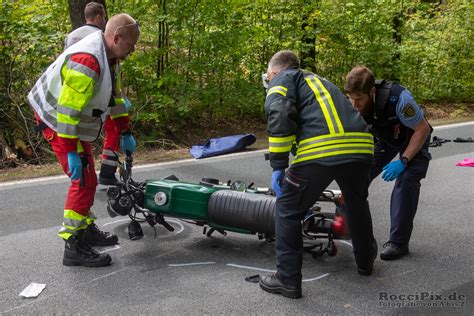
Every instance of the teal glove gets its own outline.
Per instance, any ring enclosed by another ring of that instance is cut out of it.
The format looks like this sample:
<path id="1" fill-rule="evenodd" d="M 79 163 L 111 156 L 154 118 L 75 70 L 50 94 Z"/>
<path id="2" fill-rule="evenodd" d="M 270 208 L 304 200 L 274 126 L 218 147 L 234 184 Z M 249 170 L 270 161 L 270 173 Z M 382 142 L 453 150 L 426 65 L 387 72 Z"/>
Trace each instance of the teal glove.
<path id="1" fill-rule="evenodd" d="M 78 152 L 68 152 L 68 162 L 70 179 L 74 181 L 80 179 L 82 175 L 82 163 L 80 158 Z"/>
<path id="2" fill-rule="evenodd" d="M 281 188 L 283 180 L 285 174 L 285 170 L 283 169 L 275 169 L 277 170 L 273 170 L 272 177 L 272 188 L 275 193 L 276 197 L 279 198 L 282 194 L 282 188 Z"/>
<path id="3" fill-rule="evenodd" d="M 131 107 L 132 107 L 132 105 L 128 98 L 123 99 L 125 100 L 125 105 L 127 112 L 129 112 Z"/>
<path id="4" fill-rule="evenodd" d="M 136 142 L 130 131 L 126 131 L 128 132 L 123 133 L 121 137 L 121 147 L 122 151 L 126 153 L 128 150 L 128 152 L 132 153 L 135 151 L 136 147 Z"/>
<path id="5" fill-rule="evenodd" d="M 392 162 L 383 167 L 384 172 L 382 176 L 382 179 L 387 182 L 392 181 L 400 176 L 406 168 L 406 166 L 401 160 L 397 160 L 397 161 Z"/>

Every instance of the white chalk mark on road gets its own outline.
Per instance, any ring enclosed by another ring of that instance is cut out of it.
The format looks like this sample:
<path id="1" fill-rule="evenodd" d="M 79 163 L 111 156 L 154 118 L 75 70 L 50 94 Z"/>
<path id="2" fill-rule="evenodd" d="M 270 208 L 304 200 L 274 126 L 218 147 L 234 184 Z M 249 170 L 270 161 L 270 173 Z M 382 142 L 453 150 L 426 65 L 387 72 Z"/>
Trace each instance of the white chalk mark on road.
<path id="1" fill-rule="evenodd" d="M 261 271 L 265 272 L 269 272 L 272 273 L 277 271 L 275 270 L 271 270 L 259 268 L 255 267 L 245 266 L 234 264 L 226 264 L 227 266 L 239 268 L 251 270 Z"/>
<path id="2" fill-rule="evenodd" d="M 302 282 L 309 282 L 318 280 L 328 276 L 329 275 L 331 274 L 329 273 L 325 273 L 327 274 L 324 274 L 320 276 L 314 278 L 308 279 L 303 279 Z"/>
<path id="3" fill-rule="evenodd" d="M 208 265 L 217 263 L 215 262 L 194 262 L 196 263 L 191 263 L 175 264 L 169 264 L 170 267 L 177 267 L 187 266 L 204 265 Z"/>
<path id="4" fill-rule="evenodd" d="M 176 224 L 179 226 L 179 230 L 173 233 L 177 234 L 181 233 L 184 229 L 184 225 L 178 221 L 176 220 L 166 218 L 167 223 L 168 222 L 171 222 Z M 102 226 L 106 226 L 114 224 L 125 221 L 129 221 L 131 219 L 127 218 L 122 219 L 117 220 L 107 223 L 103 224 Z M 162 236 L 157 236 L 160 237 Z"/>
<path id="5" fill-rule="evenodd" d="M 348 245 L 352 247 L 354 246 L 349 242 L 345 240 L 337 240 L 340 242 Z"/>

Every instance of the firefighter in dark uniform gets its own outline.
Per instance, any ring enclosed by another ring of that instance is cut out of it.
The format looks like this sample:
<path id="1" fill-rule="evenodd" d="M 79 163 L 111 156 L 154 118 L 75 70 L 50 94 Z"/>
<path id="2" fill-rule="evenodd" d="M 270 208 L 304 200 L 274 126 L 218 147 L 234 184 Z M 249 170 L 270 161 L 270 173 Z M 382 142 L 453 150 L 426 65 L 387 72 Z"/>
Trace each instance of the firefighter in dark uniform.
<path id="1" fill-rule="evenodd" d="M 345 84 L 345 91 L 354 107 L 358 109 L 366 121 L 377 140 L 375 147 L 375 153 L 370 175 L 371 181 L 383 171 L 382 178 L 385 182 L 396 180 L 391 196 L 390 213 L 391 222 L 389 240 L 384 244 L 380 257 L 384 260 L 394 260 L 406 255 L 409 251 L 408 247 L 413 227 L 413 222 L 417 208 L 421 185 L 421 181 L 426 175 L 431 156 L 428 150 L 432 129 L 410 92 L 401 85 L 383 80 L 375 80 L 373 73 L 367 67 L 357 66 L 348 73 Z M 391 162 L 398 153 L 399 159 Z"/>
<path id="2" fill-rule="evenodd" d="M 343 193 L 348 210 L 347 215 L 348 226 L 352 239 L 355 258 L 359 274 L 370 276 L 377 253 L 377 246 L 373 234 L 372 222 L 368 202 L 369 171 L 374 149 L 373 137 L 363 119 L 340 90 L 330 82 L 312 73 L 299 69 L 299 59 L 292 51 L 280 51 L 273 56 L 269 63 L 267 73 L 268 88 L 265 104 L 265 110 L 268 122 L 270 162 L 273 169 L 272 186 L 277 194 L 275 225 L 275 247 L 277 266 L 277 273 L 265 276 L 260 281 L 260 287 L 265 291 L 291 298 L 301 297 L 303 247 L 302 234 L 302 221 L 308 209 L 316 202 L 317 198 L 334 179 Z M 289 168 L 289 153 L 294 143 L 297 147 L 295 158 Z"/>

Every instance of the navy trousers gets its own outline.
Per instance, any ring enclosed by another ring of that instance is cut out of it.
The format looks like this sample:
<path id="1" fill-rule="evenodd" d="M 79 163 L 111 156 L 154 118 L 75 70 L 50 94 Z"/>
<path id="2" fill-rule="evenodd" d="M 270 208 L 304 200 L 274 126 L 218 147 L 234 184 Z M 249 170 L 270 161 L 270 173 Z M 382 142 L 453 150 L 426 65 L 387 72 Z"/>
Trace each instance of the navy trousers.
<path id="1" fill-rule="evenodd" d="M 277 199 L 276 206 L 275 231 L 275 248 L 277 260 L 277 276 L 285 285 L 297 288 L 301 287 L 302 276 L 301 271 L 303 256 L 302 221 L 308 209 L 315 203 L 322 192 L 332 181 L 336 181 L 344 195 L 348 225 L 352 240 L 354 253 L 357 265 L 365 268 L 369 263 L 370 257 L 373 253 L 375 241 L 373 234 L 372 220 L 367 199 L 368 193 L 370 163 L 355 162 L 336 166 L 323 166 L 318 164 L 292 165 L 287 171 L 283 181 L 281 197 Z"/>
<path id="2" fill-rule="evenodd" d="M 421 185 L 421 181 L 426 175 L 429 164 L 429 159 L 419 153 L 409 162 L 407 167 L 400 177 L 397 178 L 391 194 L 390 211 L 390 236 L 389 240 L 401 244 L 408 244 L 410 239 L 413 227 L 413 222 L 417 209 Z M 373 163 L 370 170 L 370 182 L 382 172 L 382 168 L 389 163 L 397 154 L 401 155 L 400 151 L 382 142 L 378 142 L 375 146 L 375 153 Z"/>

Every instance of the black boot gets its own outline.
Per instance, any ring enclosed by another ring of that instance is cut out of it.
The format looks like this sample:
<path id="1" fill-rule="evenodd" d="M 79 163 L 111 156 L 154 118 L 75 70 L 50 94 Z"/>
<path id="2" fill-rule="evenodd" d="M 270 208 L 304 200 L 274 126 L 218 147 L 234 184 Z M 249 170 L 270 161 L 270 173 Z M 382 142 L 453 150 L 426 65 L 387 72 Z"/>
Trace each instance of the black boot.
<path id="1" fill-rule="evenodd" d="M 364 275 L 368 276 L 372 274 L 374 262 L 377 256 L 378 249 L 376 241 L 374 241 L 370 257 L 367 265 L 362 267 L 360 265 L 358 268 L 358 272 L 360 275 Z"/>
<path id="2" fill-rule="evenodd" d="M 117 167 L 108 165 L 107 165 L 103 163 L 102 162 L 101 167 L 99 174 L 98 183 L 102 185 L 106 185 L 108 186 L 121 184 L 121 180 L 120 182 L 116 177 L 115 174 Z"/>
<path id="3" fill-rule="evenodd" d="M 83 240 L 82 231 L 80 234 L 71 236 L 65 243 L 65 246 L 63 260 L 63 265 L 68 266 L 75 266 L 96 267 L 107 266 L 111 264 L 111 258 L 109 254 L 100 254 L 88 246 Z"/>
<path id="4" fill-rule="evenodd" d="M 92 246 L 110 246 L 114 245 L 118 243 L 118 236 L 114 234 L 108 232 L 104 232 L 99 229 L 95 223 L 93 223 L 87 227 L 84 233 L 84 240 L 87 245 Z"/>
<path id="5" fill-rule="evenodd" d="M 408 254 L 409 252 L 408 245 L 406 244 L 400 244 L 395 242 L 389 241 L 383 245 L 383 250 L 380 255 L 381 260 L 393 260 L 398 259 Z"/>
<path id="6" fill-rule="evenodd" d="M 260 279 L 260 287 L 265 291 L 274 294 L 279 294 L 288 298 L 297 299 L 302 297 L 302 292 L 301 287 L 297 288 L 298 287 L 290 287 L 283 284 L 277 277 L 275 273 L 265 276 Z"/>

